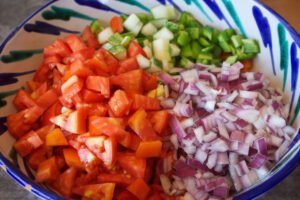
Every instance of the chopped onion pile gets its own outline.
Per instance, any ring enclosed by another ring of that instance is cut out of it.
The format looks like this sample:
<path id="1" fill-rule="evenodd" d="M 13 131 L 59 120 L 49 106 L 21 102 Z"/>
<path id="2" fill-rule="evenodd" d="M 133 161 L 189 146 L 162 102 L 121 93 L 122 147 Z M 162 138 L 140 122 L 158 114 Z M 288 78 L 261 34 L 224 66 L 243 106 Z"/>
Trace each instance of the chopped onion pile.
<path id="1" fill-rule="evenodd" d="M 271 168 L 286 152 L 295 132 L 293 128 L 287 125 L 288 111 L 289 105 L 282 103 L 282 94 L 269 86 L 269 82 L 262 73 L 254 72 L 240 73 L 240 69 L 244 67 L 239 61 L 231 66 L 224 62 L 221 69 L 208 66 L 197 65 L 176 75 L 172 76 L 162 72 L 159 77 L 165 85 L 165 96 L 161 101 L 161 105 L 172 113 L 170 121 L 170 127 L 173 133 L 170 140 L 174 144 L 174 148 L 182 150 L 177 152 L 178 157 L 173 172 L 172 181 L 162 174 L 161 181 L 166 193 L 173 195 L 184 192 L 187 199 L 227 198 L 233 190 L 238 192 L 254 184 L 265 176 Z"/>

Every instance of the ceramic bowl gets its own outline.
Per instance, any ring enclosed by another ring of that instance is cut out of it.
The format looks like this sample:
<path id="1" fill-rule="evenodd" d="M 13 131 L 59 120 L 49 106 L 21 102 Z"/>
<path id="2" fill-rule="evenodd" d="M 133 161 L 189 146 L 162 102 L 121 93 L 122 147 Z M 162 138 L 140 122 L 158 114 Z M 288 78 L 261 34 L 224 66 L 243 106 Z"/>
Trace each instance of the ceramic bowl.
<path id="1" fill-rule="evenodd" d="M 10 176 L 23 187 L 42 199 L 64 199 L 45 186 L 36 184 L 33 180 L 33 173 L 29 168 L 26 163 L 13 149 L 14 140 L 7 131 L 5 124 L 6 115 L 16 112 L 11 102 L 17 90 L 23 86 L 27 80 L 31 79 L 34 72 L 42 60 L 42 54 L 43 48 L 51 43 L 58 37 L 62 37 L 71 33 L 78 33 L 95 18 L 99 18 L 106 24 L 112 16 L 123 13 L 148 12 L 153 6 L 161 4 L 172 4 L 180 11 L 188 11 L 194 14 L 197 19 L 203 23 L 221 29 L 232 27 L 245 36 L 257 39 L 261 47 L 261 52 L 254 61 L 255 70 L 265 73 L 273 85 L 284 90 L 286 102 L 290 102 L 290 122 L 295 128 L 297 132 L 288 152 L 264 180 L 234 196 L 233 199 L 252 199 L 267 191 L 281 181 L 298 166 L 300 158 L 300 135 L 299 131 L 300 119 L 300 74 L 299 69 L 300 47 L 300 38 L 296 31 L 282 18 L 269 8 L 254 0 L 221 0 L 217 1 L 203 0 L 131 0 L 62 0 L 56 1 L 52 0 L 31 15 L 13 30 L 0 46 L 1 59 L 0 66 L 0 166 Z"/>

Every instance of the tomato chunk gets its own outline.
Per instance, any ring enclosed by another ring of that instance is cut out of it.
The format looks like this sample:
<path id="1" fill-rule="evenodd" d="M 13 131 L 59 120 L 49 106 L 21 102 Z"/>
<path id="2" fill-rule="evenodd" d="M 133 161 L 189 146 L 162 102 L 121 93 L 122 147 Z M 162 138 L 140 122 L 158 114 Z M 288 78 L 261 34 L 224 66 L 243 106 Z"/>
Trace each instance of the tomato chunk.
<path id="1" fill-rule="evenodd" d="M 157 88 L 158 84 L 157 77 L 156 75 L 151 75 L 145 72 L 143 74 L 143 85 L 145 92 L 148 92 Z"/>
<path id="2" fill-rule="evenodd" d="M 60 173 L 57 165 L 55 157 L 52 157 L 46 160 L 41 163 L 40 164 L 37 171 L 36 177 L 36 181 L 39 183 L 48 181 L 52 181 L 56 180 Z"/>
<path id="3" fill-rule="evenodd" d="M 62 195 L 66 197 L 70 197 L 72 194 L 72 190 L 75 183 L 75 179 L 78 173 L 78 171 L 76 168 L 72 167 L 70 167 L 61 174 L 60 175 L 57 180 L 54 184 L 54 186 Z"/>
<path id="4" fill-rule="evenodd" d="M 36 105 L 36 103 L 30 96 L 27 92 L 22 89 L 21 90 L 20 89 L 13 100 L 13 104 L 18 108 L 16 109 L 21 110 L 32 107 Z"/>
<path id="5" fill-rule="evenodd" d="M 117 90 L 111 98 L 108 103 L 112 112 L 113 112 L 116 117 L 122 117 L 127 114 L 129 113 L 130 109 L 131 103 L 127 96 L 125 92 L 121 90 Z"/>
<path id="6" fill-rule="evenodd" d="M 71 63 L 70 68 L 71 74 L 73 75 L 77 75 L 79 77 L 83 77 L 83 78 L 93 74 L 93 72 L 88 68 L 84 65 L 83 61 L 79 60 L 81 59 L 76 59 L 75 61 Z"/>
<path id="7" fill-rule="evenodd" d="M 64 39 L 69 46 L 73 52 L 75 52 L 86 48 L 87 47 L 81 38 L 74 34 L 70 34 L 72 35 L 69 35 Z"/>
<path id="8" fill-rule="evenodd" d="M 43 142 L 39 136 L 35 131 L 31 131 L 25 135 L 18 140 L 14 145 L 14 147 L 19 154 L 23 157 L 27 156 L 29 154 L 34 150 L 41 146 L 43 143 Z"/>
<path id="9" fill-rule="evenodd" d="M 119 87 L 125 90 L 125 92 L 129 92 L 141 94 L 143 91 L 143 82 L 142 84 L 143 71 L 141 70 L 133 70 L 116 76 L 113 76 L 109 79 L 111 80 L 111 84 Z"/>
<path id="10" fill-rule="evenodd" d="M 90 26 L 87 26 L 84 30 L 82 34 L 82 38 L 84 42 L 86 42 L 88 47 L 97 49 L 98 47 L 99 49 L 100 45 L 99 43 L 92 32 Z"/>
<path id="11" fill-rule="evenodd" d="M 61 39 L 57 39 L 54 43 L 44 49 L 44 54 L 47 58 L 47 56 L 58 55 L 62 57 L 64 57 L 68 56 L 72 53 L 71 50 L 67 44 L 62 40 Z"/>
<path id="12" fill-rule="evenodd" d="M 166 130 L 168 126 L 168 123 L 170 116 L 169 112 L 165 110 L 160 110 L 162 111 L 157 111 L 149 113 L 149 115 L 150 121 L 154 129 L 158 135 L 163 135 Z"/>
<path id="13" fill-rule="evenodd" d="M 50 132 L 46 135 L 46 145 L 49 146 L 64 146 L 68 145 L 68 143 L 65 137 L 60 128 L 56 128 Z"/>
<path id="14" fill-rule="evenodd" d="M 54 89 L 51 89 L 49 90 L 40 96 L 39 97 L 36 101 L 38 105 L 46 110 L 47 109 L 55 103 L 58 99 L 58 97 Z"/>
<path id="15" fill-rule="evenodd" d="M 80 160 L 80 159 L 76 150 L 71 148 L 67 148 L 63 149 L 63 152 L 64 158 L 66 162 L 69 167 L 75 167 L 81 169 L 84 167 L 81 161 Z"/>
<path id="16" fill-rule="evenodd" d="M 158 137 L 153 129 L 153 128 L 150 122 L 147 117 L 147 113 L 143 109 L 139 109 L 129 118 L 128 123 L 130 127 L 142 140 L 147 141 L 152 140 L 156 140 Z"/>
<path id="17" fill-rule="evenodd" d="M 94 57 L 85 61 L 85 66 L 92 70 L 96 75 L 101 76 L 108 76 L 110 72 L 110 67 L 106 64 L 104 60 L 99 59 L 96 57 Z"/>
<path id="18" fill-rule="evenodd" d="M 111 54 L 109 52 L 102 48 L 100 48 L 95 54 L 95 56 L 99 59 L 104 61 L 107 65 L 108 67 L 109 65 L 109 70 L 110 74 L 116 74 L 116 72 L 119 67 L 119 63 L 118 59 L 117 59 Z"/>
<path id="19" fill-rule="evenodd" d="M 50 108 L 47 109 L 42 118 L 42 124 L 45 126 L 51 124 L 51 123 L 50 119 L 60 114 L 61 112 L 62 106 L 60 102 L 58 102 L 54 103 Z"/>
<path id="20" fill-rule="evenodd" d="M 162 146 L 162 142 L 158 140 L 154 141 L 152 141 L 142 142 L 140 143 L 137 150 L 136 151 L 136 156 L 139 157 L 147 158 L 154 157 L 159 157 L 161 154 Z"/>
<path id="21" fill-rule="evenodd" d="M 88 89 L 84 89 L 82 92 L 82 96 L 84 101 L 87 103 L 96 103 L 103 102 L 104 98 L 103 95 L 99 94 L 101 93 L 95 92 L 93 91 Z"/>
<path id="22" fill-rule="evenodd" d="M 134 94 L 133 97 L 132 110 L 136 110 L 142 108 L 146 110 L 159 110 L 160 108 L 160 101 L 158 99 L 145 96 L 138 94 Z"/>
<path id="23" fill-rule="evenodd" d="M 117 157 L 117 161 L 120 166 L 135 178 L 143 178 L 145 177 L 146 165 L 146 159 L 142 158 L 137 158 L 134 154 L 130 153 L 119 153 Z"/>
<path id="24" fill-rule="evenodd" d="M 129 191 L 136 196 L 139 200 L 143 200 L 146 199 L 151 189 L 150 188 L 145 182 L 143 179 L 137 179 L 136 181 L 131 184 L 131 185 L 127 187 L 128 192 Z M 141 192 L 142 191 L 144 192 Z"/>
<path id="25" fill-rule="evenodd" d="M 76 94 L 80 92 L 83 86 L 83 81 L 77 76 L 75 75 L 71 77 L 62 85 L 61 90 L 63 95 L 66 99 L 70 99 L 71 98 Z"/>
<path id="26" fill-rule="evenodd" d="M 28 157 L 28 160 L 27 161 L 29 165 L 32 169 L 37 170 L 40 163 L 41 163 L 46 160 L 47 150 L 45 147 L 46 146 L 42 146 L 32 152 Z"/>
<path id="27" fill-rule="evenodd" d="M 131 57 L 135 57 L 139 54 L 141 54 L 146 57 L 147 57 L 147 56 L 142 47 L 134 40 L 132 40 L 129 45 L 128 50 L 128 56 Z"/>
<path id="28" fill-rule="evenodd" d="M 110 24 L 110 26 L 113 32 L 116 33 L 122 33 L 124 29 L 123 26 L 122 20 L 119 16 L 115 16 L 111 19 Z"/>
<path id="29" fill-rule="evenodd" d="M 110 83 L 109 78 L 98 76 L 88 76 L 86 82 L 86 86 L 88 89 L 96 91 L 101 93 L 105 98 L 109 98 L 110 96 Z"/>
<path id="30" fill-rule="evenodd" d="M 92 169 L 98 165 L 100 164 L 100 162 L 98 158 L 87 148 L 80 148 L 78 151 L 78 155 L 80 159 L 81 163 L 82 162 L 86 168 L 86 170 L 88 170 Z"/>
<path id="31" fill-rule="evenodd" d="M 79 109 L 75 111 L 74 111 L 69 115 L 67 120 L 63 127 L 66 131 L 77 134 L 85 133 L 86 131 L 86 120 L 87 114 L 85 110 L 86 109 Z"/>
<path id="32" fill-rule="evenodd" d="M 115 188 L 115 184 L 113 183 L 102 183 L 104 184 L 85 185 L 74 188 L 73 191 L 74 193 L 83 197 L 83 199 L 98 200 L 112 200 L 113 198 Z"/>
<path id="33" fill-rule="evenodd" d="M 121 74 L 126 72 L 134 70 L 139 69 L 139 65 L 135 57 L 130 57 L 132 58 L 129 58 L 125 60 L 121 61 L 120 66 L 117 71 L 117 74 Z"/>

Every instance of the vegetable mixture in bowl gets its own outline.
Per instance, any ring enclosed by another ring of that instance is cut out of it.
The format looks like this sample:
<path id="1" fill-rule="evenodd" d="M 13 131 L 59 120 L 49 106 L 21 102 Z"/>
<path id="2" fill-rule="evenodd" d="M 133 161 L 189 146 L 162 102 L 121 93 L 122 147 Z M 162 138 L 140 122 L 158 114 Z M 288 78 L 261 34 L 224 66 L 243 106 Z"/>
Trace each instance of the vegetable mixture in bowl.
<path id="1" fill-rule="evenodd" d="M 46 184 L 66 198 L 76 198 L 97 200 L 158 199 L 225 199 L 255 184 L 266 176 L 273 167 L 287 152 L 296 132 L 293 127 L 288 125 L 289 105 L 283 102 L 283 92 L 272 87 L 263 73 L 252 71 L 253 60 L 260 50 L 257 40 L 247 38 L 232 29 L 219 30 L 210 26 L 204 26 L 189 12 L 178 13 L 172 5 L 160 5 L 151 9 L 151 13 L 137 13 L 128 15 L 114 16 L 106 28 L 99 20 L 94 20 L 80 35 L 72 34 L 60 39 L 56 39 L 51 45 L 44 48 L 43 59 L 32 80 L 26 82 L 26 86 L 18 91 L 13 100 L 14 105 L 18 111 L 7 117 L 7 126 L 10 133 L 16 140 L 14 147 L 18 154 L 24 158 L 31 169 L 35 171 L 35 182 Z"/>

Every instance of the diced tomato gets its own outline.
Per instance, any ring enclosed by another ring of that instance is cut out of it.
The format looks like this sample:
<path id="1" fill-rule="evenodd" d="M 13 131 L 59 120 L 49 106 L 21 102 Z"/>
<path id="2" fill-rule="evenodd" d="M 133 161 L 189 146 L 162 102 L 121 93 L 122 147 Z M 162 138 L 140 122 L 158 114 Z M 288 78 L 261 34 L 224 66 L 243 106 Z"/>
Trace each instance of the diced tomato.
<path id="1" fill-rule="evenodd" d="M 85 48 L 83 49 L 82 49 L 72 53 L 70 56 L 66 57 L 63 59 L 63 63 L 68 64 L 70 64 L 77 60 L 79 60 L 84 61 L 93 57 L 95 52 L 94 48 Z"/>
<path id="2" fill-rule="evenodd" d="M 46 125 L 42 127 L 36 131 L 40 138 L 44 141 L 46 140 L 46 135 L 51 131 L 54 129 L 54 125 L 52 124 L 48 124 L 50 125 Z"/>
<path id="3" fill-rule="evenodd" d="M 116 33 L 122 33 L 124 29 L 123 27 L 122 20 L 119 16 L 114 16 L 111 20 L 110 22 L 110 26 L 113 32 Z"/>
<path id="4" fill-rule="evenodd" d="M 50 69 L 54 68 L 51 66 L 55 66 L 55 64 L 58 64 L 62 62 L 62 57 L 56 54 L 57 55 L 53 55 L 45 57 L 43 61 L 43 64 L 47 65 Z"/>
<path id="5" fill-rule="evenodd" d="M 81 162 L 77 152 L 75 149 L 70 148 L 66 148 L 62 150 L 64 151 L 63 152 L 64 158 L 66 162 L 69 167 L 75 167 L 81 169 L 83 168 L 83 166 L 82 162 Z"/>
<path id="6" fill-rule="evenodd" d="M 55 158 L 56 160 L 57 165 L 59 170 L 65 169 L 66 165 L 66 163 L 63 156 L 61 155 L 59 155 L 61 151 L 57 152 L 55 152 L 56 154 Z M 54 149 L 57 150 L 62 150 L 60 149 Z"/>
<path id="7" fill-rule="evenodd" d="M 103 102 L 104 99 L 103 94 L 102 96 L 99 92 L 95 92 L 91 90 L 87 89 L 83 89 L 82 94 L 83 100 L 87 103 L 98 103 Z"/>
<path id="8" fill-rule="evenodd" d="M 127 114 L 129 113 L 130 109 L 131 103 L 127 96 L 125 92 L 121 90 L 116 90 L 114 94 L 110 99 L 108 103 L 108 104 L 110 107 L 110 108 L 116 117 L 122 117 Z"/>
<path id="9" fill-rule="evenodd" d="M 129 174 L 125 174 L 121 172 L 117 173 L 103 173 L 99 174 L 98 179 L 97 177 L 97 182 L 101 183 L 105 183 L 110 182 L 115 183 L 119 185 L 126 186 L 130 185 L 134 180 L 136 178 L 134 178 Z"/>
<path id="10" fill-rule="evenodd" d="M 130 127 L 142 140 L 147 141 L 152 140 L 156 140 L 158 137 L 153 129 L 153 128 L 150 122 L 147 117 L 147 113 L 143 109 L 139 109 L 129 118 L 128 123 Z"/>
<path id="11" fill-rule="evenodd" d="M 146 163 L 146 159 L 142 158 L 137 158 L 134 154 L 130 153 L 119 153 L 117 156 L 117 161 L 120 166 L 135 178 L 143 178 L 145 177 Z"/>
<path id="12" fill-rule="evenodd" d="M 47 125 L 52 124 L 50 120 L 52 118 L 60 114 L 61 113 L 61 109 L 62 107 L 61 103 L 57 101 L 57 102 L 53 104 L 50 108 L 47 109 L 42 118 L 42 123 L 44 126 Z"/>
<path id="13" fill-rule="evenodd" d="M 62 105 L 63 106 L 69 108 L 73 108 L 73 104 L 72 99 L 67 98 L 63 96 L 61 96 L 59 97 L 59 101 Z"/>
<path id="14" fill-rule="evenodd" d="M 160 157 L 162 148 L 162 142 L 158 140 L 154 141 L 150 141 L 142 142 L 139 144 L 137 151 L 136 149 L 136 156 L 139 157 L 145 158 L 156 157 Z"/>
<path id="15" fill-rule="evenodd" d="M 98 47 L 99 49 L 100 45 L 96 38 L 95 37 L 92 31 L 91 30 L 90 26 L 86 26 L 86 28 L 84 30 L 82 34 L 82 38 L 84 42 L 86 42 L 88 47 L 97 49 Z"/>
<path id="16" fill-rule="evenodd" d="M 43 143 L 43 142 L 37 133 L 33 131 L 30 131 L 30 132 L 20 138 L 14 145 L 14 147 L 19 154 L 23 157 L 27 156 L 29 154 L 34 150 L 41 146 Z"/>
<path id="17" fill-rule="evenodd" d="M 110 72 L 110 67 L 106 64 L 104 60 L 101 60 L 96 57 L 94 57 L 85 61 L 85 66 L 92 70 L 96 75 L 101 76 L 108 76 Z"/>
<path id="18" fill-rule="evenodd" d="M 83 49 L 87 48 L 87 47 L 81 38 L 74 34 L 70 34 L 72 35 L 69 35 L 64 39 L 65 41 L 69 46 L 73 52 L 79 51 Z"/>
<path id="19" fill-rule="evenodd" d="M 117 74 L 121 74 L 129 71 L 135 70 L 140 68 L 138 63 L 136 59 L 136 57 L 132 57 L 130 58 L 129 58 L 120 62 L 120 66 L 117 71 Z"/>
<path id="20" fill-rule="evenodd" d="M 114 138 L 109 138 L 105 136 L 98 136 L 94 137 L 88 137 L 85 142 L 86 146 L 101 160 L 102 160 L 105 165 L 110 168 L 114 163 L 116 160 L 116 155 L 117 147 L 116 142 Z"/>
<path id="21" fill-rule="evenodd" d="M 147 57 L 147 56 L 142 47 L 134 40 L 132 40 L 129 45 L 128 50 L 128 56 L 131 57 L 135 57 L 139 54 L 143 55 L 143 56 Z"/>
<path id="22" fill-rule="evenodd" d="M 128 192 L 129 191 L 136 196 L 139 200 L 143 200 L 146 199 L 151 189 L 150 188 L 145 182 L 143 179 L 139 178 L 130 185 L 127 188 Z"/>
<path id="23" fill-rule="evenodd" d="M 133 98 L 133 102 L 131 108 L 133 109 L 131 110 L 136 110 L 142 108 L 146 110 L 159 110 L 160 108 L 160 103 L 159 99 L 149 97 L 138 94 L 134 94 L 132 98 Z"/>
<path id="24" fill-rule="evenodd" d="M 117 200 L 129 200 L 127 199 L 134 200 L 138 200 L 138 198 L 128 191 L 122 191 L 119 195 L 118 193 Z"/>
<path id="25" fill-rule="evenodd" d="M 41 84 L 31 95 L 31 97 L 33 97 L 35 99 L 39 98 L 39 97 L 45 93 L 48 89 L 48 84 L 45 82 Z"/>
<path id="26" fill-rule="evenodd" d="M 63 133 L 60 128 L 56 128 L 50 132 L 46 135 L 46 145 L 49 146 L 64 146 L 68 145 L 68 143 Z"/>
<path id="27" fill-rule="evenodd" d="M 19 138 L 29 131 L 32 126 L 38 119 L 42 114 L 44 110 L 37 106 L 35 106 L 31 108 L 28 108 L 17 113 L 7 116 L 7 125 L 8 129 L 12 136 L 16 138 L 17 139 Z"/>
<path id="28" fill-rule="evenodd" d="M 48 181 L 52 181 L 56 180 L 60 173 L 57 165 L 55 157 L 52 157 L 46 160 L 41 163 L 40 164 L 37 171 L 36 176 L 36 181 L 39 183 Z"/>
<path id="29" fill-rule="evenodd" d="M 157 80 L 157 76 L 155 75 L 151 75 L 145 72 L 143 74 L 143 85 L 145 92 L 148 92 L 152 90 L 157 88 L 158 85 Z"/>
<path id="30" fill-rule="evenodd" d="M 119 67 L 119 63 L 118 59 L 117 59 L 111 54 L 109 52 L 102 48 L 100 48 L 95 54 L 96 57 L 101 60 L 105 60 L 104 61 L 107 65 L 108 67 L 109 65 L 110 73 L 112 74 L 116 74 L 116 72 Z"/>
<path id="31" fill-rule="evenodd" d="M 115 188 L 115 184 L 113 183 L 104 183 L 102 184 L 84 185 L 78 187 L 73 189 L 73 193 L 78 195 L 82 196 L 83 199 L 90 200 L 112 200 Z"/>
<path id="32" fill-rule="evenodd" d="M 137 136 L 134 134 L 132 134 L 128 132 L 128 133 L 123 139 L 118 141 L 121 145 L 125 147 L 133 150 L 137 150 L 138 147 L 140 142 L 141 142 L 141 139 Z"/>
<path id="33" fill-rule="evenodd" d="M 58 97 L 55 91 L 53 90 L 55 89 L 51 89 L 49 90 L 40 96 L 39 97 L 36 101 L 37 104 L 41 107 L 46 110 L 47 109 L 55 103 L 58 99 Z"/>
<path id="34" fill-rule="evenodd" d="M 81 162 L 83 163 L 87 170 L 90 169 L 91 169 L 100 164 L 100 162 L 98 158 L 87 148 L 80 148 L 78 151 L 78 155 L 80 159 Z"/>
<path id="35" fill-rule="evenodd" d="M 62 195 L 66 197 L 70 197 L 72 193 L 72 191 L 75 181 L 75 179 L 78 173 L 78 171 L 76 168 L 72 167 L 70 167 L 61 174 L 59 176 L 57 180 L 54 184 L 54 186 Z"/>
<path id="36" fill-rule="evenodd" d="M 71 74 L 73 75 L 77 75 L 79 77 L 83 77 L 83 78 L 93 74 L 93 72 L 88 68 L 84 65 L 83 61 L 82 61 L 78 59 L 75 60 L 75 61 L 71 63 L 70 68 Z"/>
<path id="37" fill-rule="evenodd" d="M 53 83 L 52 87 L 56 93 L 60 95 L 61 93 L 61 87 L 63 83 L 63 79 L 62 75 L 58 70 L 54 69 L 53 72 Z"/>
<path id="38" fill-rule="evenodd" d="M 36 105 L 36 103 L 30 96 L 27 92 L 22 89 L 20 89 L 13 100 L 13 104 L 17 107 L 17 109 L 21 110 L 32 107 Z"/>
<path id="39" fill-rule="evenodd" d="M 46 156 L 47 152 L 45 147 L 43 146 L 35 150 L 28 156 L 28 160 L 27 161 L 30 167 L 31 168 L 35 170 L 37 170 L 40 163 L 41 163 L 46 160 Z"/>
<path id="40" fill-rule="evenodd" d="M 41 83 L 34 81 L 27 81 L 26 83 L 27 89 L 28 87 L 29 92 L 33 92 L 34 91 L 39 87 Z"/>
<path id="41" fill-rule="evenodd" d="M 86 131 L 86 120 L 87 114 L 85 109 L 79 109 L 75 111 L 74 111 L 69 115 L 65 125 L 63 127 L 66 131 L 77 134 L 85 133 Z"/>
<path id="42" fill-rule="evenodd" d="M 125 92 L 131 92 L 141 94 L 143 91 L 143 82 L 142 84 L 143 71 L 141 70 L 134 70 L 115 76 L 113 76 L 110 78 L 111 84 L 119 87 L 125 90 Z"/>
<path id="43" fill-rule="evenodd" d="M 96 91 L 101 93 L 105 98 L 109 98 L 110 96 L 110 83 L 109 78 L 98 76 L 88 76 L 86 80 L 86 86 L 88 89 Z"/>
<path id="44" fill-rule="evenodd" d="M 160 110 L 162 111 L 157 111 L 149 113 L 149 118 L 152 125 L 154 129 L 158 135 L 163 135 L 166 130 L 168 126 L 168 123 L 170 116 L 169 112 L 166 110 Z"/>
<path id="45" fill-rule="evenodd" d="M 62 40 L 61 39 L 57 39 L 54 43 L 44 49 L 44 54 L 47 58 L 47 56 L 58 55 L 62 57 L 64 57 L 68 56 L 72 53 L 71 50 L 67 44 Z"/>
<path id="46" fill-rule="evenodd" d="M 107 106 L 104 105 L 100 103 L 94 103 L 90 104 L 76 104 L 76 109 L 83 108 L 86 110 L 88 116 L 97 116 L 102 117 L 106 116 L 108 109 L 107 111 Z"/>
<path id="47" fill-rule="evenodd" d="M 33 78 L 34 81 L 38 82 L 42 82 L 47 81 L 48 77 L 48 72 L 49 74 L 50 70 L 48 66 L 44 64 L 41 64 L 38 68 Z"/>
<path id="48" fill-rule="evenodd" d="M 77 76 L 75 75 L 71 77 L 62 85 L 61 90 L 64 97 L 68 99 L 72 98 L 74 95 L 80 92 L 83 86 L 83 81 Z"/>

